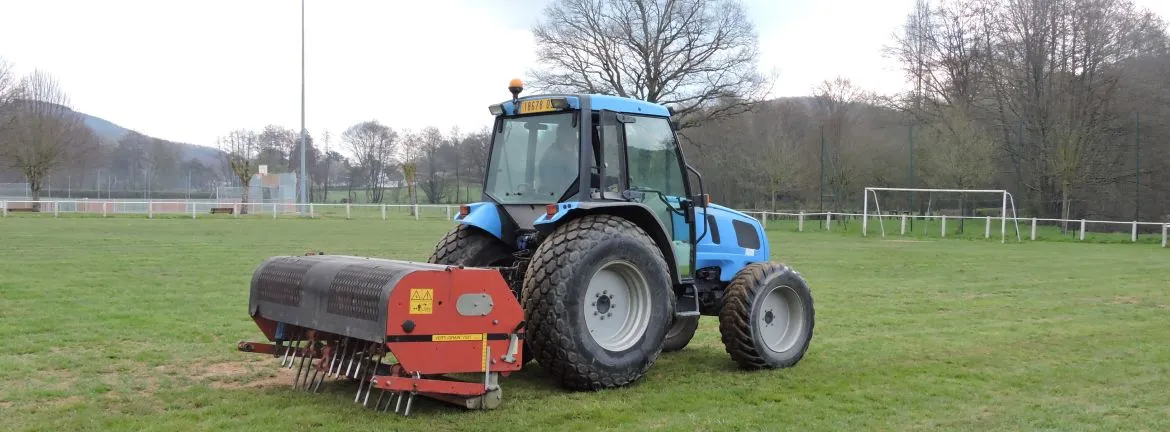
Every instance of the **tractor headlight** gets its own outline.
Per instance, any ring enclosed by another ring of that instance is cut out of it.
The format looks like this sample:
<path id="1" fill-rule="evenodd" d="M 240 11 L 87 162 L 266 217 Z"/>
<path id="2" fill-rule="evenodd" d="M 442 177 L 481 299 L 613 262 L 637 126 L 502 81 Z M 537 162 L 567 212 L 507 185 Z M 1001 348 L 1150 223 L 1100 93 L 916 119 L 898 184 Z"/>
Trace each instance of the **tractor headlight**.
<path id="1" fill-rule="evenodd" d="M 497 116 L 504 114 L 504 110 L 502 106 L 502 104 L 495 104 L 489 106 L 489 110 L 492 115 Z"/>
<path id="2" fill-rule="evenodd" d="M 568 100 L 564 98 L 554 98 L 550 100 L 550 101 L 553 108 L 559 110 L 567 109 L 569 107 Z"/>

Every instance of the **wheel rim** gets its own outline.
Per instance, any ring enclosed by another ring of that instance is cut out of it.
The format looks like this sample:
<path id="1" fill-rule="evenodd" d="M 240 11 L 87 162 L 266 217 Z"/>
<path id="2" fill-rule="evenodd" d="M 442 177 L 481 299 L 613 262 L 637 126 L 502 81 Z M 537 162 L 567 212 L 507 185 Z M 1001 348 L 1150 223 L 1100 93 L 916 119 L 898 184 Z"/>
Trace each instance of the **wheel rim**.
<path id="1" fill-rule="evenodd" d="M 763 343 L 769 350 L 779 353 L 785 352 L 793 348 L 798 342 L 804 331 L 805 320 L 803 302 L 795 290 L 787 286 L 779 286 L 770 289 L 764 296 L 757 310 L 756 325 Z"/>
<path id="2" fill-rule="evenodd" d="M 603 348 L 610 351 L 623 351 L 633 346 L 644 335 L 650 320 L 650 289 L 645 277 L 633 264 L 625 261 L 614 261 L 602 266 L 590 279 L 583 304 L 583 309 L 587 330 L 594 341 Z"/>

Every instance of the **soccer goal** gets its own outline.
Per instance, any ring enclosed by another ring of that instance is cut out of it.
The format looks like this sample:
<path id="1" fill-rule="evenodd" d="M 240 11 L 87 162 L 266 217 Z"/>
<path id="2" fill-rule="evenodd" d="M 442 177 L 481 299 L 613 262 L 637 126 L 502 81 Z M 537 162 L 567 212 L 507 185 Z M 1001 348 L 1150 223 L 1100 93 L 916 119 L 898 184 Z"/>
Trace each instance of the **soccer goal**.
<path id="1" fill-rule="evenodd" d="M 882 237 L 886 236 L 884 220 L 888 215 L 882 214 L 878 191 L 911 193 L 920 192 L 932 194 L 936 193 L 977 194 L 997 196 L 997 200 L 1000 205 L 1000 212 L 1001 244 L 1006 242 L 1006 230 L 1010 212 L 1010 218 L 1013 222 L 1018 242 L 1022 240 L 1020 234 L 1016 209 L 1013 196 L 1006 190 L 939 189 L 896 188 L 877 187 L 866 187 L 863 202 L 862 235 L 867 236 L 869 218 L 871 214 L 876 216 L 880 227 Z M 943 225 L 943 232 L 945 232 L 946 214 L 936 217 L 941 217 Z M 870 207 L 871 195 L 874 208 L 872 213 Z M 957 215 L 959 219 L 970 218 L 964 215 Z M 931 214 L 926 216 L 914 216 L 930 218 L 935 217 Z M 990 236 L 990 226 L 987 226 L 987 235 Z M 905 223 L 905 218 L 903 218 L 903 226 Z M 901 232 L 905 231 L 904 225 Z"/>

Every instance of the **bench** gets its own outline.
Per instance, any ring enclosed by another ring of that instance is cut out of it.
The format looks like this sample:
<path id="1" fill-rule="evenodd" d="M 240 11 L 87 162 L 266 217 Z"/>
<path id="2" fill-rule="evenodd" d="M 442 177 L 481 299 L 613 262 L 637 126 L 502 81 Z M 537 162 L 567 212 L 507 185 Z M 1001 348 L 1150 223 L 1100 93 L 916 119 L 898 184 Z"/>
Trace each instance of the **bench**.
<path id="1" fill-rule="evenodd" d="M 210 209 L 210 214 L 234 214 L 234 207 L 215 207 Z"/>
<path id="2" fill-rule="evenodd" d="M 22 212 L 40 212 L 40 210 L 39 209 L 28 207 L 30 208 L 8 208 L 7 211 L 11 213 Z"/>

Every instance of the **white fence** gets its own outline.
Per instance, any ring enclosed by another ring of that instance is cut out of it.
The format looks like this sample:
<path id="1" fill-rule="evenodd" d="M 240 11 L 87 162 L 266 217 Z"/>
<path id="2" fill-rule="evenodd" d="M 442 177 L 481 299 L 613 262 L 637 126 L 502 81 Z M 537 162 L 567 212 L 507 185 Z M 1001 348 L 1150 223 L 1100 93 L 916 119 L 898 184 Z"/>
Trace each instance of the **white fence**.
<path id="1" fill-rule="evenodd" d="M 0 217 L 30 213 L 55 217 L 74 215 L 93 217 L 112 217 L 122 215 L 133 215 L 150 218 L 161 217 L 204 218 L 208 217 L 229 218 L 249 217 L 254 218 L 308 217 L 313 218 L 451 220 L 459 205 L 349 204 L 312 203 L 299 206 L 292 203 L 251 203 L 175 200 L 137 201 L 83 199 L 79 200 L 0 200 Z M 1074 235 L 1077 240 L 1085 241 L 1087 233 L 1117 235 L 1128 231 L 1130 242 L 1160 237 L 1162 247 L 1168 247 L 1169 222 L 1085 220 L 1068 220 L 1045 218 L 964 217 L 943 215 L 868 214 L 868 224 L 862 224 L 862 236 L 870 236 L 870 229 L 882 237 L 924 235 L 935 233 L 940 237 L 954 236 L 953 229 L 959 220 L 975 228 L 982 228 L 982 238 L 992 238 L 993 229 L 1012 234 L 1000 238 L 1002 243 L 1014 237 L 1014 241 L 1039 240 L 1041 229 L 1051 229 L 1055 224 L 1067 224 L 1071 230 L 1061 236 Z M 760 221 L 768 230 L 813 231 L 850 231 L 849 222 L 865 220 L 866 215 L 859 213 L 835 212 L 781 212 L 746 210 L 744 212 Z"/>
<path id="2" fill-rule="evenodd" d="M 931 222 L 940 237 L 948 237 L 948 222 L 954 227 L 955 221 L 973 221 L 982 226 L 982 238 L 992 239 L 993 228 L 997 228 L 1001 233 L 1012 233 L 1000 238 L 1003 243 L 1014 237 L 1017 242 L 1026 239 L 1037 241 L 1040 227 L 1050 227 L 1068 223 L 1079 240 L 1086 241 L 1086 233 L 1107 233 L 1113 235 L 1127 228 L 1130 242 L 1139 242 L 1141 228 L 1146 227 L 1147 236 L 1160 235 L 1161 247 L 1167 247 L 1170 234 L 1170 222 L 1116 221 L 1081 219 L 1070 220 L 1047 218 L 1038 218 L 975 216 L 886 214 L 882 215 L 856 213 L 832 212 L 801 212 L 795 213 L 749 210 L 743 212 L 759 220 L 768 229 L 769 222 L 795 223 L 795 230 L 803 233 L 812 223 L 817 230 L 832 231 L 834 222 L 838 224 L 838 229 L 847 228 L 846 221 L 859 220 L 866 223 L 861 223 L 861 236 L 869 236 L 868 230 L 877 225 L 881 237 L 908 235 L 908 225 L 918 221 Z M 886 221 L 891 222 L 890 229 L 886 229 Z M 1116 227 L 1121 229 L 1099 229 L 1104 227 Z M 1100 228 L 1095 231 L 1089 228 Z"/>
<path id="3" fill-rule="evenodd" d="M 343 217 L 347 219 L 379 217 L 384 220 L 392 218 L 407 217 L 417 220 L 445 218 L 450 220 L 458 209 L 458 205 L 359 204 L 331 204 L 313 203 L 301 205 L 286 202 L 258 203 L 221 202 L 202 200 L 162 200 L 140 201 L 116 200 L 0 200 L 0 217 L 28 213 L 55 217 L 75 215 L 103 217 L 112 217 L 122 215 L 135 215 L 149 218 L 162 217 L 179 217 L 196 219 L 210 217 L 297 217 L 326 218 Z"/>

